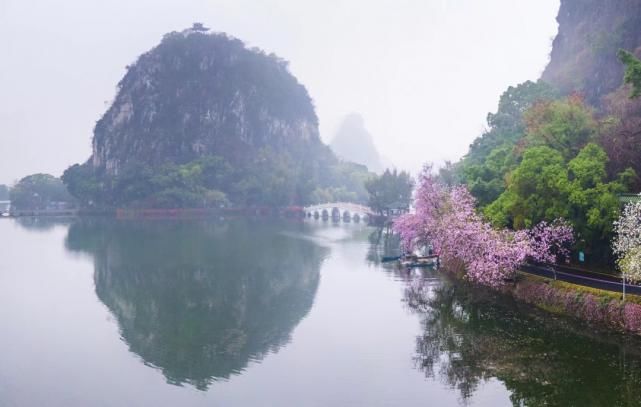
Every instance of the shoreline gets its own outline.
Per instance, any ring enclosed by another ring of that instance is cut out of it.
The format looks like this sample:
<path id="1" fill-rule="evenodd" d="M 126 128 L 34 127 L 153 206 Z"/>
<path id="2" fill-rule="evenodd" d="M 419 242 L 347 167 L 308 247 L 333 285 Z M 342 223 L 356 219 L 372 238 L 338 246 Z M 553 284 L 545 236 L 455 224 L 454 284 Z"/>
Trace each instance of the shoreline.
<path id="1" fill-rule="evenodd" d="M 621 333 L 641 336 L 641 296 L 631 294 L 627 295 L 625 301 L 621 299 L 621 295 L 613 292 L 578 285 L 570 283 L 522 273 L 518 273 L 514 283 L 506 285 L 498 290 L 521 302 L 525 303 L 552 314 L 571 318 L 590 324 L 595 324 L 603 328 Z"/>

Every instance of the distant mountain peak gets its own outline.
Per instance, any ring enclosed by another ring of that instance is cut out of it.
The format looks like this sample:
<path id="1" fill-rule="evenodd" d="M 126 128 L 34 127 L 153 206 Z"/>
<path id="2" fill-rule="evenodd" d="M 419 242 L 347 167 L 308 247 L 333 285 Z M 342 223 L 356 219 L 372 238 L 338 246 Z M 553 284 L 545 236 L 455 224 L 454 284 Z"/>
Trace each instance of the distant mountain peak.
<path id="1" fill-rule="evenodd" d="M 369 170 L 378 173 L 383 172 L 383 166 L 381 157 L 373 141 L 371 134 L 367 131 L 363 117 L 358 113 L 351 113 L 345 116 L 332 141 L 330 146 L 337 156 L 343 159 L 367 166 Z"/>

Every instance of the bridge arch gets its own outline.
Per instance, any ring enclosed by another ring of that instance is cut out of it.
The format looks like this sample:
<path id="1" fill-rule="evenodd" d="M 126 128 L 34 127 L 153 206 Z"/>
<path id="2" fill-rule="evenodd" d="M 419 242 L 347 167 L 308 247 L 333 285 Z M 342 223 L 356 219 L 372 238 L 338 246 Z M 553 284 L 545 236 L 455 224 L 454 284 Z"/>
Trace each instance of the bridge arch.
<path id="1" fill-rule="evenodd" d="M 334 202 L 307 206 L 303 210 L 309 215 L 306 217 L 312 217 L 316 219 L 322 218 L 324 220 L 328 220 L 329 218 L 347 221 L 353 220 L 357 222 L 364 220 L 374 215 L 374 212 L 367 206 L 349 202 Z"/>

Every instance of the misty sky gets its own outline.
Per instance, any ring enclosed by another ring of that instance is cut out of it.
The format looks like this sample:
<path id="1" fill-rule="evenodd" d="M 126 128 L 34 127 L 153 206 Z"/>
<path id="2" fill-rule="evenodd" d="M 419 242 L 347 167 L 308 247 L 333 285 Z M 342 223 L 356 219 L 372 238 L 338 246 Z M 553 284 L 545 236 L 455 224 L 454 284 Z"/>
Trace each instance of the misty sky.
<path id="1" fill-rule="evenodd" d="M 557 24 L 558 0 L 309 0 L 0 0 L 0 183 L 11 183 L 29 173 L 48 172 L 58 176 L 69 165 L 89 158 L 93 126 L 114 96 L 117 83 L 137 56 L 155 46 L 166 32 L 185 29 L 197 20 L 216 31 L 222 31 L 289 60 L 291 71 L 308 89 L 317 107 L 323 139 L 329 143 L 343 115 L 354 111 L 362 114 L 379 150 L 397 166 L 415 172 L 427 161 L 456 160 L 465 153 L 470 142 L 483 131 L 487 112 L 496 110 L 499 96 L 506 87 L 529 79 L 536 80 L 547 62 Z"/>

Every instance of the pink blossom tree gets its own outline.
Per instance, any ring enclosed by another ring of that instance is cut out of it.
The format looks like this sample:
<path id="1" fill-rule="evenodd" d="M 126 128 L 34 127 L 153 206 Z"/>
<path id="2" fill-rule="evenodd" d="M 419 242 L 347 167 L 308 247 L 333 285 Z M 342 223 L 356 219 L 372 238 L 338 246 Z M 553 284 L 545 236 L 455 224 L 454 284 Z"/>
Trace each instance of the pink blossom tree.
<path id="1" fill-rule="evenodd" d="M 461 273 L 474 282 L 496 287 L 512 276 L 525 261 L 530 257 L 539 261 L 552 262 L 560 255 L 567 255 L 567 246 L 572 240 L 572 230 L 568 224 L 560 220 L 539 225 L 530 231 L 496 230 L 478 214 L 475 208 L 475 199 L 464 186 L 448 187 L 439 183 L 435 178 L 430 166 L 426 166 L 419 177 L 415 198 L 415 212 L 400 217 L 394 224 L 394 229 L 400 236 L 403 247 L 407 250 L 420 246 L 432 245 L 444 265 L 450 270 Z"/>
<path id="2" fill-rule="evenodd" d="M 555 263 L 560 260 L 569 261 L 570 257 L 569 246 L 574 242 L 573 230 L 572 226 L 566 221 L 562 219 L 557 219 L 550 223 L 543 221 L 527 232 L 529 236 L 530 244 L 530 251 L 529 255 L 534 261 L 545 263 Z"/>

